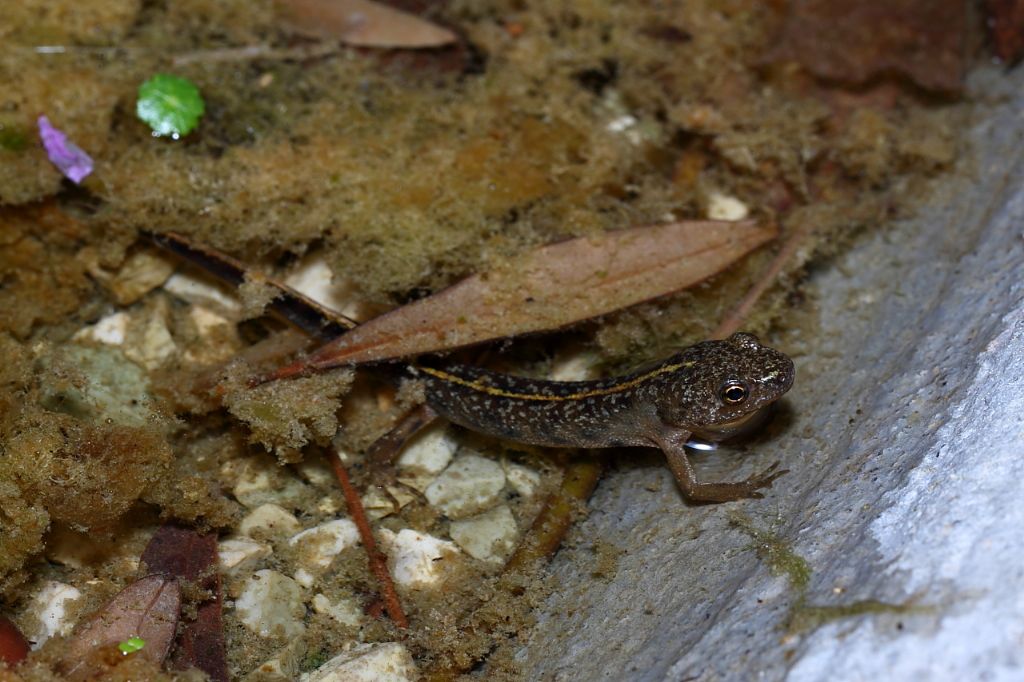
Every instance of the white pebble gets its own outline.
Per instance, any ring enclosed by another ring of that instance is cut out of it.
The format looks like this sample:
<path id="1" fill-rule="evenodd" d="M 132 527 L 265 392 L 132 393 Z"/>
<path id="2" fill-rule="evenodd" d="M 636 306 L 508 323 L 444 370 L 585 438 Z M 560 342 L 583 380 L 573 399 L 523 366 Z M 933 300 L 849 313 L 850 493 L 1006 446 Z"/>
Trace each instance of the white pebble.
<path id="1" fill-rule="evenodd" d="M 225 571 L 235 573 L 251 569 L 261 560 L 271 555 L 272 551 L 269 546 L 245 537 L 228 538 L 218 542 L 218 555 L 220 565 Z"/>
<path id="2" fill-rule="evenodd" d="M 419 674 L 410 653 L 401 643 L 385 643 L 383 644 L 358 644 L 351 649 L 331 659 L 312 672 L 303 674 L 300 679 L 303 682 L 410 682 L 419 679 Z"/>
<path id="3" fill-rule="evenodd" d="M 468 516 L 493 506 L 497 501 L 505 485 L 505 475 L 500 464 L 492 460 L 476 455 L 461 455 L 443 471 L 425 491 L 426 498 L 433 506 L 440 508 L 450 519 Z"/>
<path id="4" fill-rule="evenodd" d="M 227 318 L 204 307 L 196 305 L 191 307 L 189 311 L 189 315 L 196 327 L 197 333 L 201 336 L 207 336 L 220 330 L 220 328 L 231 325 L 231 323 Z"/>
<path id="5" fill-rule="evenodd" d="M 290 638 L 300 636 L 306 630 L 303 621 L 305 613 L 300 586 L 292 579 L 276 571 L 264 569 L 255 573 L 246 583 L 240 595 L 235 601 L 235 608 L 241 621 L 248 629 L 262 637 Z"/>
<path id="6" fill-rule="evenodd" d="M 292 576 L 296 583 L 307 589 L 312 587 L 316 581 L 316 577 L 314 574 L 303 568 L 299 568 L 294 571 L 293 576 Z"/>
<path id="7" fill-rule="evenodd" d="M 376 488 L 372 488 L 361 498 L 368 517 L 375 520 L 382 518 L 396 512 L 415 500 L 416 496 L 403 487 L 395 486 L 388 486 L 386 492 Z"/>
<path id="8" fill-rule="evenodd" d="M 344 597 L 333 603 L 326 595 L 319 592 L 312 600 L 312 607 L 318 613 L 327 615 L 336 621 L 344 625 L 357 626 L 363 622 L 364 618 L 363 613 L 354 599 L 350 597 Z"/>
<path id="9" fill-rule="evenodd" d="M 281 535 L 293 535 L 300 530 L 301 526 L 295 516 L 278 505 L 268 503 L 259 506 L 243 518 L 239 525 L 239 532 L 243 535 L 249 536 L 260 535 L 270 536 Z"/>
<path id="10" fill-rule="evenodd" d="M 297 561 L 308 569 L 322 569 L 328 567 L 335 556 L 347 548 L 357 545 L 360 539 L 357 527 L 350 519 L 336 519 L 303 531 L 290 538 L 288 544 L 293 547 L 298 547 L 300 551 Z"/>
<path id="11" fill-rule="evenodd" d="M 615 118 L 608 122 L 606 127 L 608 131 L 618 133 L 623 132 L 635 126 L 638 122 L 637 118 L 629 114 L 625 114 Z"/>
<path id="12" fill-rule="evenodd" d="M 174 271 L 174 265 L 169 258 L 160 253 L 145 251 L 140 251 L 127 258 L 117 273 L 106 284 L 120 305 L 128 305 L 140 299 L 147 293 L 164 283 Z"/>
<path id="13" fill-rule="evenodd" d="M 230 460 L 220 470 L 225 477 L 236 479 L 231 493 L 242 504 L 251 509 L 266 503 L 296 506 L 301 504 L 307 497 L 309 489 L 290 469 L 280 466 L 273 457 L 264 456 Z"/>
<path id="14" fill-rule="evenodd" d="M 175 273 L 164 283 L 164 289 L 173 295 L 189 303 L 206 307 L 225 314 L 230 317 L 236 317 L 241 311 L 242 307 L 238 298 L 225 287 L 216 286 L 187 274 Z"/>
<path id="15" fill-rule="evenodd" d="M 708 218 L 715 220 L 736 221 L 745 219 L 749 214 L 749 209 L 744 203 L 735 197 L 715 191 L 711 191 L 707 198 L 708 203 L 707 210 Z"/>
<path id="16" fill-rule="evenodd" d="M 457 545 L 472 557 L 482 561 L 499 562 L 505 559 L 514 547 L 518 531 L 515 520 L 509 507 L 503 504 L 491 510 L 465 520 L 453 521 L 450 526 L 450 535 Z"/>
<path id="17" fill-rule="evenodd" d="M 396 463 L 397 468 L 402 472 L 401 482 L 422 492 L 450 463 L 458 445 L 444 424 L 440 424 L 419 434 L 402 452 Z"/>
<path id="18" fill-rule="evenodd" d="M 329 496 L 323 496 L 318 502 L 316 507 L 319 512 L 325 515 L 334 515 L 340 508 L 333 498 Z"/>
<path id="19" fill-rule="evenodd" d="M 382 541 L 389 546 L 389 562 L 393 578 L 397 584 L 414 588 L 430 587 L 438 582 L 444 574 L 447 561 L 458 556 L 459 551 L 455 543 L 409 529 L 403 529 L 397 534 L 387 529 L 382 529 L 380 533 Z"/>
<path id="20" fill-rule="evenodd" d="M 239 340 L 235 325 L 225 317 L 202 306 L 194 305 L 189 309 L 189 316 L 195 326 L 198 339 L 188 344 L 184 354 L 185 359 L 189 362 L 201 364 L 211 364 L 228 361 L 236 354 Z"/>
<path id="21" fill-rule="evenodd" d="M 580 381 L 593 378 L 595 366 L 599 357 L 592 353 L 580 352 L 556 360 L 552 365 L 549 374 L 549 378 L 556 381 Z"/>
<path id="22" fill-rule="evenodd" d="M 528 467 L 511 462 L 503 462 L 508 483 L 513 490 L 523 497 L 531 497 L 536 491 L 541 481 L 541 477 L 539 473 Z"/>
<path id="23" fill-rule="evenodd" d="M 73 335 L 72 340 L 78 341 L 89 340 L 109 345 L 118 346 L 124 344 L 129 320 L 129 316 L 123 312 L 118 312 L 102 318 L 94 324 L 81 329 Z"/>
<path id="24" fill-rule="evenodd" d="M 254 507 L 265 501 L 264 497 L 272 490 L 269 473 L 257 470 L 250 466 L 246 466 L 242 470 L 241 474 L 232 489 L 232 493 L 239 502 L 248 507 Z"/>
<path id="25" fill-rule="evenodd" d="M 330 490 L 337 490 L 337 484 L 335 475 L 326 461 L 322 458 L 315 458 L 307 457 L 303 461 L 296 464 L 295 469 L 298 473 L 306 482 L 315 487 Z"/>
<path id="26" fill-rule="evenodd" d="M 149 319 L 145 321 L 140 335 L 132 334 L 134 343 L 125 344 L 124 353 L 132 361 L 148 369 L 155 369 L 165 362 L 178 349 L 168 329 L 160 307 L 150 308 Z"/>
<path id="27" fill-rule="evenodd" d="M 284 283 L 293 289 L 322 305 L 353 319 L 361 319 L 364 312 L 362 304 L 356 296 L 356 288 L 351 280 L 336 281 L 322 254 L 313 254 L 302 261 L 295 270 L 285 278 Z"/>
<path id="28" fill-rule="evenodd" d="M 66 603 L 80 599 L 82 595 L 80 591 L 71 585 L 55 581 L 48 581 L 33 599 L 28 611 L 35 615 L 39 625 L 38 629 L 25 634 L 32 643 L 32 649 L 37 649 L 51 637 L 55 635 L 68 635 L 72 630 L 74 623 L 70 621 Z"/>

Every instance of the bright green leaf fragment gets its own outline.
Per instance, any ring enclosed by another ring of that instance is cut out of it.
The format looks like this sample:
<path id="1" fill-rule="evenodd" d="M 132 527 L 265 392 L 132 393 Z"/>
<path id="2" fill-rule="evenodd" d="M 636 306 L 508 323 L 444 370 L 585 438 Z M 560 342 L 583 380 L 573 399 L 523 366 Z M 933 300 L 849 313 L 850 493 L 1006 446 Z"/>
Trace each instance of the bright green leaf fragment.
<path id="1" fill-rule="evenodd" d="M 196 86 L 189 80 L 167 74 L 156 74 L 140 85 L 136 110 L 137 116 L 151 127 L 156 136 L 170 136 L 175 139 L 187 134 L 195 128 L 205 109 L 204 102 Z"/>
<path id="2" fill-rule="evenodd" d="M 144 648 L 146 643 L 145 640 L 138 636 L 134 636 L 119 643 L 117 648 L 125 655 L 132 654 Z"/>

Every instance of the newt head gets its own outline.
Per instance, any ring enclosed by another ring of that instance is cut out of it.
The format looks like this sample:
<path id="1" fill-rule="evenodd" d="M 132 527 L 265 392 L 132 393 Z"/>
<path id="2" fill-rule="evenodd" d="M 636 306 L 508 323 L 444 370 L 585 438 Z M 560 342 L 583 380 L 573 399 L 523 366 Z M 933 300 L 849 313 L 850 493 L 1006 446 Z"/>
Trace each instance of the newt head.
<path id="1" fill-rule="evenodd" d="M 736 333 L 725 340 L 703 342 L 689 348 L 678 357 L 679 370 L 666 374 L 658 400 L 658 415 L 666 424 L 685 429 L 702 438 L 714 441 L 727 439 L 759 423 L 767 408 L 790 389 L 795 377 L 795 368 L 791 359 L 783 353 L 760 344 L 754 334 Z"/>

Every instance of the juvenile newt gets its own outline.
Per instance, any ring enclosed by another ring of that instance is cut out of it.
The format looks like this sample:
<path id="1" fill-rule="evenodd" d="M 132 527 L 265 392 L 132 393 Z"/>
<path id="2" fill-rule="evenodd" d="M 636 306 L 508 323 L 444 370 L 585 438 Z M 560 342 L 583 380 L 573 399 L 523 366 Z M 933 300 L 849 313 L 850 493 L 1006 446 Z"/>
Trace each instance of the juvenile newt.
<path id="1" fill-rule="evenodd" d="M 571 382 L 543 381 L 503 374 L 472 366 L 448 363 L 431 365 L 426 359 L 406 366 L 408 372 L 425 383 L 426 403 L 436 413 L 468 429 L 509 440 L 550 447 L 603 448 L 633 446 L 661 448 L 683 493 L 692 501 L 717 502 L 763 497 L 759 491 L 787 471 L 778 469 L 778 461 L 766 470 L 739 482 L 704 483 L 697 478 L 684 447 L 692 434 L 710 441 L 725 440 L 753 422 L 756 416 L 790 389 L 795 376 L 794 364 L 786 355 L 760 344 L 752 334 L 736 333 L 725 340 L 698 343 L 651 368 L 623 376 L 593 381 Z M 330 339 L 357 324 L 272 280 L 263 280 L 279 289 L 282 295 L 270 304 L 273 310 L 312 335 Z M 149 236 L 160 246 L 178 254 L 228 282 L 239 284 L 247 277 L 244 265 L 222 253 L 190 243 L 186 238 L 172 233 Z M 290 368 L 304 366 L 298 363 L 254 381 L 258 383 L 298 374 Z M 335 365 L 326 362 L 323 366 L 305 365 L 307 369 L 323 370 Z M 397 436 L 402 441 L 417 425 Z"/>
<path id="2" fill-rule="evenodd" d="M 734 435 L 793 385 L 795 368 L 788 356 L 760 344 L 754 335 L 737 332 L 725 340 L 697 343 L 651 368 L 615 378 L 574 382 L 545 381 L 513 376 L 466 365 L 410 365 L 409 371 L 424 382 L 427 403 L 436 413 L 468 429 L 512 441 L 552 447 L 604 448 L 634 446 L 661 448 L 684 494 L 692 501 L 717 502 L 763 497 L 759 489 L 769 487 L 783 472 L 776 463 L 766 471 L 739 482 L 704 483 L 698 480 L 683 447 L 692 434 L 713 442 Z"/>

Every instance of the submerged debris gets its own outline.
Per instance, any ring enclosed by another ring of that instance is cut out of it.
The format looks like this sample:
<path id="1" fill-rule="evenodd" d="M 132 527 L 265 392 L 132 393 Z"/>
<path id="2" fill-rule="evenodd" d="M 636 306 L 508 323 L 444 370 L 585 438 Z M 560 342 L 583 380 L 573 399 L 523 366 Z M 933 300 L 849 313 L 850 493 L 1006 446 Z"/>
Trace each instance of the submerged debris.
<path id="1" fill-rule="evenodd" d="M 893 71 L 907 76 L 922 88 L 955 93 L 961 89 L 966 67 L 968 25 L 967 4 L 958 0 L 797 0 L 789 4 L 783 30 L 768 58 L 796 61 L 813 74 L 827 79 L 860 84 Z"/>
<path id="2" fill-rule="evenodd" d="M 52 125 L 47 116 L 41 115 L 38 119 L 39 134 L 49 159 L 68 179 L 77 184 L 93 172 L 93 159 L 82 149 L 70 141 L 64 133 Z"/>
<path id="3" fill-rule="evenodd" d="M 1024 55 L 1024 3 L 1020 0 L 985 0 L 984 5 L 987 14 L 986 21 L 995 55 L 1008 66 L 1014 66 Z"/>
<path id="4" fill-rule="evenodd" d="M 304 35 L 325 38 L 334 38 L 350 45 L 389 48 L 429 48 L 442 46 L 453 42 L 457 39 L 452 32 L 417 17 L 384 4 L 367 0 L 277 0 L 277 6 L 287 26 Z"/>

